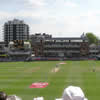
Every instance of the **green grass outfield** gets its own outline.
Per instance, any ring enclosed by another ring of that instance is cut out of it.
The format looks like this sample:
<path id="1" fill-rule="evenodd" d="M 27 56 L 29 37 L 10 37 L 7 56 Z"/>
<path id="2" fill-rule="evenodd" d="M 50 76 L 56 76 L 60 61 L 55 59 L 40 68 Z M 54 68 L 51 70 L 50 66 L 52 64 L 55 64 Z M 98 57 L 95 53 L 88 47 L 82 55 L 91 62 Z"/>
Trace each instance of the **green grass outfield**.
<path id="1" fill-rule="evenodd" d="M 15 94 L 19 96 L 24 100 L 32 100 L 33 97 L 42 96 L 43 96 L 45 100 L 54 100 L 56 97 L 59 98 L 62 96 L 63 89 L 70 85 L 80 86 L 85 93 L 85 94 L 88 99 L 89 100 L 99 100 L 100 98 L 100 62 L 98 61 L 65 61 L 66 64 L 64 65 L 60 65 L 60 70 L 57 72 L 56 73 L 52 72 L 52 70 L 56 65 L 58 63 L 62 61 L 39 61 L 35 62 L 12 62 L 0 63 L 0 90 L 5 92 L 10 95 L 13 94 Z M 50 84 L 45 88 L 40 88 L 42 89 L 36 88 L 34 88 L 30 89 L 29 87 L 32 83 L 37 82 L 41 82 L 47 82 Z M 92 69 L 95 67 L 96 72 L 92 72 Z"/>

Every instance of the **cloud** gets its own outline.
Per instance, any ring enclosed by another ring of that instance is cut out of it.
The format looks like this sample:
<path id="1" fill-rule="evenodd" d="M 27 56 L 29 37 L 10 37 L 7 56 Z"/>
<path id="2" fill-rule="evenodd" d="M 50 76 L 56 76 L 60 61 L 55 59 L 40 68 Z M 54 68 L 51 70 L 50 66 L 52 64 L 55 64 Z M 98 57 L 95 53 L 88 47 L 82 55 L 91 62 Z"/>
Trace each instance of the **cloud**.
<path id="1" fill-rule="evenodd" d="M 41 12 L 33 13 L 30 11 L 31 12 L 20 11 L 15 14 L 11 13 L 3 12 L 0 13 L 0 16 L 2 16 L 1 21 L 3 21 L 3 23 L 7 21 L 8 20 L 12 20 L 13 18 L 17 18 L 21 20 L 24 20 L 25 22 L 25 23 L 29 24 L 30 28 L 30 33 L 43 32 L 50 33 L 54 35 L 52 36 L 60 36 L 64 37 L 65 35 L 65 37 L 74 36 L 80 36 L 81 33 L 86 32 L 96 32 L 96 33 L 100 31 L 99 24 L 100 23 L 99 18 L 97 15 L 99 12 L 100 11 L 96 12 L 98 13 L 90 12 L 84 14 L 71 16 L 60 16 L 50 15 L 50 16 L 48 15 L 44 16 L 45 11 L 44 13 Z"/>
<path id="2" fill-rule="evenodd" d="M 28 1 L 30 5 L 35 6 L 42 6 L 46 5 L 45 1 L 43 0 L 26 0 Z"/>
<path id="3" fill-rule="evenodd" d="M 65 37 L 72 36 L 79 36 L 84 32 L 93 32 L 99 35 L 100 27 L 99 29 L 100 24 L 100 20 L 99 22 L 100 16 L 100 7 L 97 11 L 97 9 L 87 9 L 86 3 L 87 5 L 87 0 L 85 0 L 85 2 L 81 1 L 84 3 L 75 2 L 79 0 L 8 0 L 2 0 L 0 4 L 0 8 L 3 8 L 1 9 L 0 10 L 0 17 L 1 15 L 0 22 L 2 26 L 6 21 L 11 20 L 13 20 L 13 18 L 19 18 L 17 19 L 24 20 L 30 27 L 30 33 L 43 32 L 45 32 L 53 34 L 53 36 L 67 36 Z M 4 7 L 5 5 L 6 2 L 6 7 Z"/>
<path id="4" fill-rule="evenodd" d="M 67 7 L 73 7 L 71 8 L 75 7 L 78 7 L 78 3 L 75 2 L 70 0 L 55 0 L 55 3 L 56 5 L 64 7 L 64 6 Z"/>
<path id="5" fill-rule="evenodd" d="M 68 1 L 66 1 L 65 4 L 67 7 L 73 7 L 71 8 L 78 7 L 78 4 L 74 2 Z"/>

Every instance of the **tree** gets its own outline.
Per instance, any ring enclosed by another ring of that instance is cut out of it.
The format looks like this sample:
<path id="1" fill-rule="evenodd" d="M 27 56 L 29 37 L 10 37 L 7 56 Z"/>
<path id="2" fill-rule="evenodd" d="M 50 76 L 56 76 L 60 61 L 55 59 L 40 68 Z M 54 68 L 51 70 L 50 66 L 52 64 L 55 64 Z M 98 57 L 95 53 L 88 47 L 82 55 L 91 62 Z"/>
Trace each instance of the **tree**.
<path id="1" fill-rule="evenodd" d="M 90 44 L 94 44 L 92 43 L 97 44 L 98 44 L 99 39 L 98 38 L 97 36 L 92 33 L 86 33 L 86 37 L 88 38 Z"/>

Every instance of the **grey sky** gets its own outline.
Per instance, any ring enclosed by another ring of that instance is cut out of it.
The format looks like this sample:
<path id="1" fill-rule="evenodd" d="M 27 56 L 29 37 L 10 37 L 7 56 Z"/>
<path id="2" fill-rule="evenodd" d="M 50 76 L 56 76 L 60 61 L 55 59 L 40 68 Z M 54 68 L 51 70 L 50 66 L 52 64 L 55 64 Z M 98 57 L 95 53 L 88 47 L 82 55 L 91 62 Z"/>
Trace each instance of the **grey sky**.
<path id="1" fill-rule="evenodd" d="M 17 18 L 21 20 L 24 20 L 30 27 L 30 33 L 43 32 L 45 32 L 53 35 L 54 36 L 60 36 L 64 37 L 69 36 L 67 37 L 74 36 L 72 37 L 79 36 L 84 32 L 93 32 L 98 36 L 100 37 L 99 33 L 100 31 L 100 5 L 99 7 L 100 1 L 98 0 L 0 0 L 0 17 L 1 15 L 0 22 L 0 29 L 3 29 L 1 28 L 6 21 L 11 20 L 15 18 Z M 1 33 L 2 35 L 2 32 Z"/>

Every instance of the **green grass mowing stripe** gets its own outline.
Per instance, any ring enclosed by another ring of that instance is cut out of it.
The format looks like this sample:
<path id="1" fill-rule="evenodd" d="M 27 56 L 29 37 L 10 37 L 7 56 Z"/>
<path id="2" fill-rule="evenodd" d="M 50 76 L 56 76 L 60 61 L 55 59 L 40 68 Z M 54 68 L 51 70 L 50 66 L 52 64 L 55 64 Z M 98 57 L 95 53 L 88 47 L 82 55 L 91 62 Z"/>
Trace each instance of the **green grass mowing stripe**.
<path id="1" fill-rule="evenodd" d="M 94 100 L 98 100 L 100 97 L 99 95 L 100 91 L 99 85 L 100 83 L 100 78 L 99 80 L 100 77 L 97 77 L 97 75 L 99 72 L 98 71 L 94 72 L 91 71 L 91 69 L 91 67 L 95 65 L 95 67 L 96 69 L 99 64 L 97 63 L 96 65 L 94 61 L 88 61 L 90 62 L 86 62 L 84 65 L 86 69 L 89 68 L 90 70 L 89 70 L 85 72 L 84 72 L 83 76 L 84 80 L 84 86 L 85 92 L 88 98 L 89 99 Z M 87 66 L 86 67 L 86 65 L 87 65 Z"/>
<path id="2" fill-rule="evenodd" d="M 82 77 L 81 73 L 82 74 L 80 66 L 80 63 L 76 61 L 73 61 L 70 66 L 67 77 L 66 81 L 68 82 L 68 85 L 73 85 L 80 86 L 82 83 L 82 79 L 81 75 Z"/>

